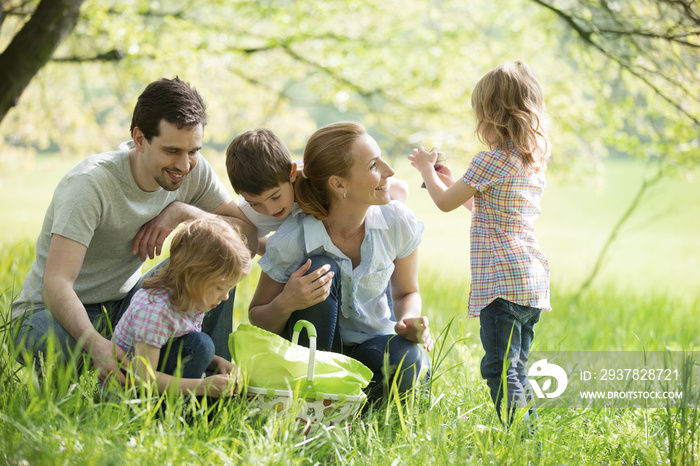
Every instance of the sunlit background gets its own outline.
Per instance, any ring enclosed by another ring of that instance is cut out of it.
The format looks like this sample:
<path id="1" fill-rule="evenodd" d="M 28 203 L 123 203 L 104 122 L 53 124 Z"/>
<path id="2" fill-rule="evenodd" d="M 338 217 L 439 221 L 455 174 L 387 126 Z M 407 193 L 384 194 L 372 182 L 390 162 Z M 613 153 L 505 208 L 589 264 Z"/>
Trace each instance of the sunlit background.
<path id="1" fill-rule="evenodd" d="M 265 126 L 278 133 L 298 158 L 310 133 L 326 123 L 348 119 L 361 121 L 377 140 L 399 176 L 408 180 L 412 189 L 409 204 L 427 224 L 420 264 L 468 286 L 468 211 L 443 214 L 432 205 L 405 157 L 415 145 L 436 146 L 449 155 L 448 165 L 459 175 L 480 146 L 476 140 L 470 101 L 471 89 L 482 74 L 504 61 L 519 59 L 529 63 L 545 88 L 553 152 L 541 217 L 535 230 L 552 264 L 552 286 L 575 289 L 589 278 L 608 240 L 613 235 L 592 284 L 610 282 L 626 287 L 683 294 L 695 290 L 700 272 L 700 189 L 697 181 L 698 149 L 698 40 L 683 13 L 663 8 L 664 2 L 620 2 L 603 7 L 598 2 L 484 1 L 169 1 L 84 1 L 76 27 L 34 79 L 0 125 L 0 210 L 6 220 L 0 239 L 5 249 L 20 241 L 34 241 L 53 190 L 60 177 L 82 157 L 114 148 L 128 137 L 130 114 L 138 94 L 154 78 L 178 76 L 194 85 L 208 102 L 209 122 L 205 131 L 205 154 L 228 186 L 222 154 L 230 139 L 248 129 Z M 23 21 L 22 2 L 3 2 L 18 9 L 5 17 L 0 38 L 0 49 L 7 45 Z M 648 28 L 663 32 L 676 40 L 633 33 Z M 640 193 L 644 182 L 660 177 Z M 24 2 L 26 12 L 36 2 Z"/>

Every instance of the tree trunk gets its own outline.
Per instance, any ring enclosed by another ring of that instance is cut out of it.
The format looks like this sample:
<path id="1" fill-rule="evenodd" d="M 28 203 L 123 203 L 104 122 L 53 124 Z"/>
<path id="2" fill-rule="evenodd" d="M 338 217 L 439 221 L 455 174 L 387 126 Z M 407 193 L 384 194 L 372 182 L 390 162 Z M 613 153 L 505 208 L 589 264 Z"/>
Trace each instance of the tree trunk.
<path id="1" fill-rule="evenodd" d="M 16 105 L 21 95 L 36 74 L 48 61 L 58 46 L 73 29 L 78 21 L 80 7 L 84 0 L 42 0 L 29 20 L 15 36 L 8 46 L 0 56 L 0 123 L 10 109 Z"/>

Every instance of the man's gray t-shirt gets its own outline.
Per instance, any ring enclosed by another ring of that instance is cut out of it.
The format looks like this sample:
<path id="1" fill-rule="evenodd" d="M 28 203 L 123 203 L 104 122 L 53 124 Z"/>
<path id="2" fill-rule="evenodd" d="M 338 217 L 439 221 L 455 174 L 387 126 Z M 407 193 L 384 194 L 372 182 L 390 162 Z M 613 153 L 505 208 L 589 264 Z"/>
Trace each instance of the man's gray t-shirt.
<path id="1" fill-rule="evenodd" d="M 185 178 L 178 190 L 170 191 L 161 188 L 153 192 L 145 192 L 138 187 L 132 175 L 128 153 L 134 144 L 129 141 L 119 146 L 119 150 L 91 156 L 67 173 L 59 183 L 47 212 L 36 247 L 36 258 L 25 280 L 23 291 L 12 307 L 13 318 L 21 316 L 29 309 L 43 307 L 43 279 L 51 236 L 57 234 L 77 242 L 87 247 L 85 258 L 74 286 L 77 295 L 83 304 L 92 304 L 121 299 L 130 291 L 140 278 L 142 263 L 138 255 L 132 255 L 133 241 L 142 226 L 162 212 L 171 202 L 180 201 L 210 212 L 231 197 L 206 160 L 200 155 L 197 164 Z"/>

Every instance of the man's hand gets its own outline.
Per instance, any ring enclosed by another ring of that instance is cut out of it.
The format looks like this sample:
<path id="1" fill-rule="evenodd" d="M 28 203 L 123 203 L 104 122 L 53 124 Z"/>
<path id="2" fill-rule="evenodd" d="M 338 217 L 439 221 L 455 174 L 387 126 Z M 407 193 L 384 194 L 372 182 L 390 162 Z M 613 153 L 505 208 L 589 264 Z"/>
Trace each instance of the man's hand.
<path id="1" fill-rule="evenodd" d="M 120 371 L 119 367 L 128 367 L 129 361 L 123 349 L 95 332 L 94 338 L 95 340 L 90 346 L 90 352 L 93 364 L 99 371 L 98 377 L 106 386 L 110 380 L 114 380 L 122 386 L 126 385 L 126 379 L 125 374 Z"/>
<path id="2" fill-rule="evenodd" d="M 304 275 L 309 269 L 311 265 L 311 261 L 309 258 L 304 264 L 291 275 L 285 286 L 280 298 L 288 309 L 296 310 L 305 309 L 323 301 L 328 297 L 334 272 L 329 272 L 330 265 L 325 265 L 306 275 Z"/>
<path id="3" fill-rule="evenodd" d="M 428 352 L 432 351 L 433 345 L 433 339 L 431 335 L 428 322 L 428 318 L 424 316 L 408 318 L 399 321 L 395 326 L 396 333 L 407 340 L 422 344 L 423 346 Z"/>
<path id="4" fill-rule="evenodd" d="M 140 256 L 141 261 L 145 261 L 148 258 L 153 259 L 156 255 L 160 255 L 164 241 L 173 230 L 183 221 L 188 217 L 185 212 L 190 206 L 178 201 L 172 203 L 167 207 L 157 216 L 150 221 L 144 224 L 136 236 L 133 243 L 132 254 Z"/>

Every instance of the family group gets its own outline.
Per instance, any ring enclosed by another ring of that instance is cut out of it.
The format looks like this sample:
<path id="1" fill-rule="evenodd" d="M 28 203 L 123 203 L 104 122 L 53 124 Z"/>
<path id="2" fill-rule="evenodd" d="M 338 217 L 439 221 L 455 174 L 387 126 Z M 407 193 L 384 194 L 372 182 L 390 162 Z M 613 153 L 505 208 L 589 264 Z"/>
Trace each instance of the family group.
<path id="1" fill-rule="evenodd" d="M 201 153 L 207 117 L 205 103 L 195 88 L 177 78 L 152 81 L 138 98 L 131 122 L 130 139 L 113 151 L 90 156 L 66 174 L 56 188 L 36 245 L 36 256 L 18 299 L 12 304 L 13 336 L 18 362 L 41 369 L 49 351 L 64 363 L 79 367 L 88 360 L 99 372 L 99 379 L 127 384 L 129 374 L 163 392 L 174 389 L 200 396 L 224 397 L 235 396 L 235 368 L 228 349 L 235 285 L 251 272 L 251 259 L 259 253 L 260 277 L 248 310 L 249 323 L 291 340 L 293 325 L 301 319 L 312 322 L 318 331 L 318 349 L 347 355 L 364 363 L 374 374 L 366 392 L 370 399 L 382 400 L 393 383 L 402 393 L 428 382 L 433 338 L 420 296 L 418 249 L 425 226 L 405 204 L 408 184 L 397 179 L 374 138 L 357 122 L 341 122 L 324 126 L 311 135 L 303 151 L 303 162 L 294 163 L 285 144 L 271 130 L 254 128 L 233 138 L 226 152 L 226 171 L 239 202 L 235 202 Z M 550 148 L 543 121 L 544 93 L 531 68 L 517 60 L 492 69 L 480 79 L 471 95 L 478 138 L 487 147 L 473 157 L 465 173 L 456 180 L 448 166 L 437 162 L 438 152 L 416 147 L 407 158 L 420 173 L 432 200 L 443 212 L 465 207 L 471 210 L 469 315 L 480 319 L 480 335 L 485 353 L 480 368 L 502 421 L 510 422 L 517 411 L 534 414 L 534 402 L 526 375 L 529 350 L 541 312 L 549 309 L 549 266 L 534 234 L 534 221 L 539 215 Z M 142 262 L 161 253 L 164 241 L 173 231 L 169 257 L 143 275 Z"/>

